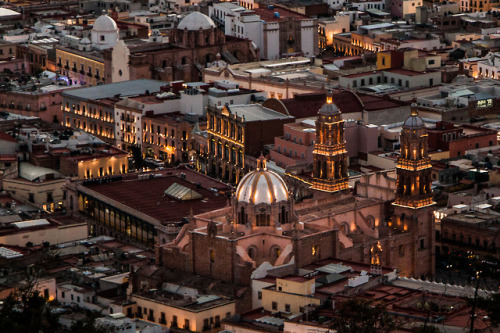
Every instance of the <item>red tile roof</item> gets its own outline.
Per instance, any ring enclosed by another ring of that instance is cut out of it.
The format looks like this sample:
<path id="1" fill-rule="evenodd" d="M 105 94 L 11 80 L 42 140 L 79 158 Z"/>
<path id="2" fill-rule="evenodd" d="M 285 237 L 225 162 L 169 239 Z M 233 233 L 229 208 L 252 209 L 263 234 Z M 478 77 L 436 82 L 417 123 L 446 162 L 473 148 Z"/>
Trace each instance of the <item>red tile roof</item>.
<path id="1" fill-rule="evenodd" d="M 296 118 L 303 118 L 316 116 L 319 110 L 326 101 L 326 97 L 325 93 L 310 93 L 306 94 L 298 94 L 293 97 L 295 98 L 280 100 L 285 106 L 290 114 Z M 333 100 L 342 113 L 347 113 L 362 112 L 363 107 L 360 101 L 353 92 L 346 90 L 342 90 L 333 92 Z"/>

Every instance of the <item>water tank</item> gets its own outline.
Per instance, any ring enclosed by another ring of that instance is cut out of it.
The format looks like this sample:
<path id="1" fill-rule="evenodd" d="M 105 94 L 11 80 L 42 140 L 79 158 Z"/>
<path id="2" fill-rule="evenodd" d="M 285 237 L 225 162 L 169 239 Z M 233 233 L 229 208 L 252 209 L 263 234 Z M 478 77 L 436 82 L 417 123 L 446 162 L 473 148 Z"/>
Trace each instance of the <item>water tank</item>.
<path id="1" fill-rule="evenodd" d="M 280 18 L 280 16 L 279 12 L 274 12 L 274 15 L 272 15 L 276 18 Z"/>

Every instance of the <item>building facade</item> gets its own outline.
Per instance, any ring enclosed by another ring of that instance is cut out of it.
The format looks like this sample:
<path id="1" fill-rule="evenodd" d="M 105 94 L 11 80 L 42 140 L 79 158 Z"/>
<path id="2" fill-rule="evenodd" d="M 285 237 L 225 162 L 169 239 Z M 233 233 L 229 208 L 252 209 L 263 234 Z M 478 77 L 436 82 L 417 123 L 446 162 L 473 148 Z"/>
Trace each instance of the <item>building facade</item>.
<path id="1" fill-rule="evenodd" d="M 238 183 L 245 173 L 245 155 L 255 156 L 264 150 L 264 144 L 270 144 L 274 142 L 274 137 L 282 135 L 283 131 L 283 124 L 293 121 L 293 117 L 265 108 L 258 104 L 250 104 L 248 105 L 229 105 L 222 108 L 212 107 L 208 107 L 207 124 L 209 155 L 209 159 L 208 163 L 209 173 L 221 179 L 227 180 L 233 183 Z"/>

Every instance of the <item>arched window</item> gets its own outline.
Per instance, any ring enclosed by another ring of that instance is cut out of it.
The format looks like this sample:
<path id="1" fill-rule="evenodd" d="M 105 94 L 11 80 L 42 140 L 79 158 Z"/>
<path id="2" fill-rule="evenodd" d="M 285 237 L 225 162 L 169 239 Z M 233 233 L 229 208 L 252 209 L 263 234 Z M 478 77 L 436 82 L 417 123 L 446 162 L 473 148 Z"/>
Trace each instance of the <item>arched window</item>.
<path id="1" fill-rule="evenodd" d="M 258 252 L 256 247 L 254 246 L 250 246 L 252 247 L 249 247 L 247 251 L 248 255 L 251 259 L 256 259 L 256 258 L 258 254 L 257 254 Z"/>
<path id="2" fill-rule="evenodd" d="M 275 259 L 277 259 L 281 254 L 281 248 L 275 245 L 275 246 L 272 247 L 270 251 L 270 256 Z"/>

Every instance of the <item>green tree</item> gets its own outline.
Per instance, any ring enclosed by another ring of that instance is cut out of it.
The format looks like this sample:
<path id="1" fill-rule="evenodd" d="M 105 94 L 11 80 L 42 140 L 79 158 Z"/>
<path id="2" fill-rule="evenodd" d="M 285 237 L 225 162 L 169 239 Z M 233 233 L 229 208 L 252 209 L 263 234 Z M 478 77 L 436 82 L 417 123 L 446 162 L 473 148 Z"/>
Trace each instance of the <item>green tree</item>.
<path id="1" fill-rule="evenodd" d="M 337 318 L 332 328 L 336 329 L 338 333 L 378 333 L 389 332 L 396 327 L 393 316 L 388 313 L 384 304 L 374 302 L 362 299 L 354 298 L 337 305 L 336 314 Z"/>

